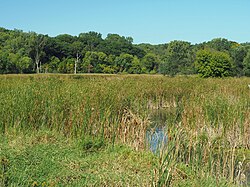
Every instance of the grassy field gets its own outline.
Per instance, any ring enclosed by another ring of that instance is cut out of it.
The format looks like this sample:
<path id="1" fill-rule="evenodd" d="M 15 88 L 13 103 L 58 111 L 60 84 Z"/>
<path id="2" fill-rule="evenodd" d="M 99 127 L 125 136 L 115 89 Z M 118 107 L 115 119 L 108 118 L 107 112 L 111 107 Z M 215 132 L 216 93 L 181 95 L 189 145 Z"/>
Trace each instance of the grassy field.
<path id="1" fill-rule="evenodd" d="M 0 186 L 240 186 L 246 186 L 250 168 L 250 99 L 249 78 L 205 79 L 194 77 L 181 77 L 171 78 L 158 75 L 0 75 Z M 164 149 L 154 154 L 148 149 L 146 138 L 146 130 L 153 125 L 152 112 L 159 110 L 164 111 L 168 140 L 167 144 Z"/>

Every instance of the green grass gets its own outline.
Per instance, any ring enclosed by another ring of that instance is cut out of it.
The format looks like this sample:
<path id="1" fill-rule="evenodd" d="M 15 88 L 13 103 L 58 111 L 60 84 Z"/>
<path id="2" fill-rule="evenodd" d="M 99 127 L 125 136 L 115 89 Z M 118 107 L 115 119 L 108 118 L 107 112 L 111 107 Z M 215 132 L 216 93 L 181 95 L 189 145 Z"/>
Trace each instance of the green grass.
<path id="1" fill-rule="evenodd" d="M 250 101 L 249 78 L 203 79 L 196 77 L 177 77 L 173 78 L 155 75 L 50 75 L 0 75 L 0 154 L 1 162 L 0 185 L 15 186 L 43 185 L 66 186 L 103 186 L 107 185 L 114 186 L 231 186 L 247 183 L 244 177 L 249 169 L 250 156 L 249 152 L 250 116 Z M 168 146 L 158 155 L 153 155 L 147 149 L 145 140 L 146 130 L 151 124 L 151 114 L 160 109 L 163 112 L 168 135 Z"/>
<path id="2" fill-rule="evenodd" d="M 6 169 L 1 178 L 4 185 L 9 186 L 36 186 L 67 186 L 104 186 L 106 185 L 113 186 L 117 185 L 122 186 L 138 186 L 142 185 L 147 186 L 150 184 L 151 171 L 155 158 L 154 154 L 147 152 L 135 152 L 132 149 L 122 145 L 117 145 L 113 147 L 106 145 L 87 147 L 85 146 L 84 142 L 74 141 L 58 135 L 49 131 L 41 131 L 36 134 L 28 134 L 11 137 L 1 138 L 1 150 L 0 157 L 5 160 Z"/>

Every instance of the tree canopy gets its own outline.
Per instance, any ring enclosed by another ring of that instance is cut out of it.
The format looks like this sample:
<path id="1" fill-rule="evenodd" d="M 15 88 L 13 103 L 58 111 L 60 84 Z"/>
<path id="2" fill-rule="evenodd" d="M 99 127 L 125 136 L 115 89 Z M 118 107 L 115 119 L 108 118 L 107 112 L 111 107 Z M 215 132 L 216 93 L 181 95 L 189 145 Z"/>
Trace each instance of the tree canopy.
<path id="1" fill-rule="evenodd" d="M 199 74 L 203 77 L 207 78 L 208 77 L 226 77 L 231 75 L 233 66 L 232 61 L 229 55 L 230 54 L 228 54 L 224 52 L 208 50 L 201 50 L 197 52 L 197 55 L 195 65 Z"/>
<path id="2" fill-rule="evenodd" d="M 129 37 L 121 36 L 117 34 L 109 34 L 104 39 L 100 33 L 92 31 L 85 33 L 81 33 L 77 36 L 73 36 L 68 34 L 63 34 L 53 37 L 32 32 L 24 32 L 20 30 L 9 30 L 4 28 L 0 28 L 0 73 L 73 73 L 75 72 L 84 73 L 160 73 L 172 76 L 179 74 L 193 74 L 198 73 L 205 77 L 244 76 L 250 76 L 250 43 L 239 43 L 222 38 L 216 38 L 210 41 L 192 45 L 190 42 L 182 41 L 172 41 L 168 43 L 155 45 L 149 44 L 133 44 L 133 38 Z"/>

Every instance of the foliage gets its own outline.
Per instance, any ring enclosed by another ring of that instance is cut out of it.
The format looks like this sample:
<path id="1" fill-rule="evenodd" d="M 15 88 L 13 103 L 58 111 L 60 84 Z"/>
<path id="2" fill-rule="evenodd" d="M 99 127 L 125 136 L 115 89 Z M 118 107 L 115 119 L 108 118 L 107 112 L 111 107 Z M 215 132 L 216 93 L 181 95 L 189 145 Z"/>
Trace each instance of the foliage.
<path id="1" fill-rule="evenodd" d="M 244 68 L 243 66 L 243 62 L 247 54 L 247 47 L 243 46 L 239 46 L 234 48 L 233 48 L 230 53 L 233 60 L 234 67 L 233 71 L 234 75 L 239 76 L 240 76 L 244 75 L 243 68 Z"/>
<path id="2" fill-rule="evenodd" d="M 142 43 L 143 44 L 133 44 L 133 38 L 129 37 L 121 36 L 117 34 L 109 34 L 104 39 L 100 33 L 92 31 L 85 33 L 81 33 L 77 36 L 73 36 L 68 34 L 63 34 L 53 37 L 33 32 L 24 32 L 21 30 L 10 30 L 2 28 L 0 30 L 0 74 L 17 73 L 71 73 L 75 72 L 80 73 L 126 73 L 137 74 L 144 73 L 151 74 L 160 73 L 171 76 L 178 75 L 188 75 L 196 73 L 194 65 L 198 51 L 203 50 L 219 51 L 229 54 L 233 64 L 231 76 L 248 76 L 246 65 L 244 70 L 243 62 L 250 47 L 249 43 L 240 44 L 236 42 L 228 40 L 224 38 L 216 38 L 209 41 L 194 45 L 185 41 L 172 41 L 168 43 L 155 45 Z M 72 66 L 74 58 L 74 71 L 72 71 Z"/>
<path id="3" fill-rule="evenodd" d="M 171 75 L 171 76 L 181 73 L 185 74 L 188 68 L 191 67 L 192 63 L 193 63 L 192 58 L 191 44 L 189 42 L 179 41 L 173 41 L 169 43 L 167 49 L 167 54 L 164 61 L 161 65 L 160 70 L 161 73 Z"/>
<path id="4" fill-rule="evenodd" d="M 115 59 L 115 63 L 118 68 L 119 68 L 118 72 L 127 72 L 132 66 L 132 65 L 134 58 L 132 55 L 124 53 L 123 52 L 120 56 Z"/>
<path id="5" fill-rule="evenodd" d="M 159 64 L 159 60 L 158 60 L 156 55 L 152 53 L 149 53 L 145 55 L 142 60 L 142 63 L 146 70 L 148 70 L 148 72 L 150 72 L 154 70 L 157 71 L 158 69 Z"/>
<path id="6" fill-rule="evenodd" d="M 209 50 L 201 50 L 197 52 L 197 55 L 195 65 L 198 72 L 202 77 L 226 77 L 231 75 L 232 71 L 232 67 L 233 67 L 231 58 L 230 57 L 227 53 Z"/>
<path id="7" fill-rule="evenodd" d="M 216 38 L 212 40 L 208 42 L 207 41 L 207 45 L 208 47 L 217 51 L 225 52 L 229 51 L 234 47 L 240 46 L 235 42 L 230 41 L 224 38 Z"/>
<path id="8" fill-rule="evenodd" d="M 250 76 L 250 52 L 249 50 L 246 56 L 243 61 L 243 69 L 244 75 L 249 76 Z"/>

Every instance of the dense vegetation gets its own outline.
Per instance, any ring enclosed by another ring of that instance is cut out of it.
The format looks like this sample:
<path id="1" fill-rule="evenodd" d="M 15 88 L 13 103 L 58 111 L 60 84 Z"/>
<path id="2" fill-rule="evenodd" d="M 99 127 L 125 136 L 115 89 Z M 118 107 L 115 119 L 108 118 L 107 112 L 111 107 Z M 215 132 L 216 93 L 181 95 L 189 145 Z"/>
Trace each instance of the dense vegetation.
<path id="1" fill-rule="evenodd" d="M 34 75 L 0 75 L 0 186 L 143 186 L 230 186 L 249 185 L 250 171 L 250 130 L 250 102 L 249 77 L 217 79 L 213 77 L 250 76 L 250 43 L 239 43 L 222 38 L 217 38 L 207 42 L 196 44 L 184 41 L 173 41 L 169 43 L 157 45 L 145 44 L 133 44 L 133 38 L 110 34 L 105 38 L 98 32 L 81 33 L 77 36 L 63 34 L 55 37 L 29 32 L 0 28 L 0 74 L 22 74 L 38 73 Z M 167 139 L 164 146 L 155 153 L 151 153 L 148 137 L 156 131 L 158 117 L 163 119 L 159 124 L 165 131 Z M 127 74 L 162 74 L 171 76 L 197 74 L 207 79 L 203 79 L 196 76 L 178 76 L 174 78 L 160 75 L 122 75 Z M 74 73 L 100 73 L 98 74 L 71 75 Z"/>
<path id="2" fill-rule="evenodd" d="M 121 73 L 139 74 L 150 73 L 161 73 L 171 75 L 200 73 L 203 77 L 214 76 L 250 76 L 250 43 L 244 43 L 240 44 L 223 38 L 217 38 L 210 41 L 198 44 L 193 44 L 183 41 L 173 41 L 169 43 L 157 45 L 145 44 L 133 44 L 133 39 L 130 37 L 126 37 L 115 34 L 108 34 L 104 40 L 101 34 L 96 32 L 81 33 L 77 36 L 73 36 L 64 34 L 53 37 L 32 32 L 27 33 L 20 30 L 8 30 L 0 27 L 0 73 L 57 73 L 110 73 L 108 74 Z"/>
<path id="3" fill-rule="evenodd" d="M 250 169 L 249 135 L 250 125 L 250 94 L 248 86 L 249 78 L 202 79 L 195 77 L 181 77 L 171 78 L 159 75 L 57 75 L 42 74 L 38 75 L 0 75 L 0 185 L 11 186 L 94 186 L 193 186 L 237 186 L 246 184 L 246 179 Z M 153 128 L 152 113 L 161 109 L 166 114 L 165 121 L 162 125 L 166 125 L 168 140 L 164 150 L 154 155 L 148 151 L 146 137 L 147 129 Z"/>

